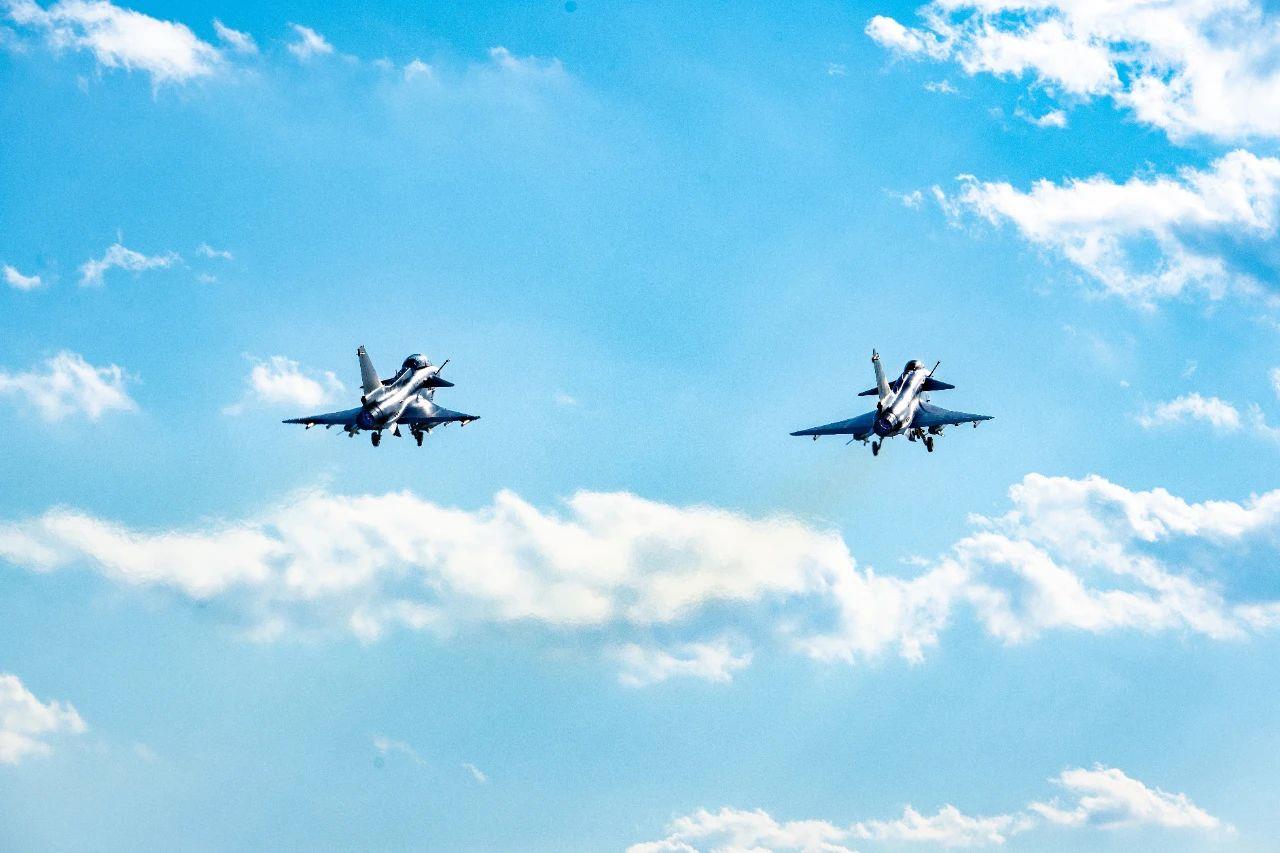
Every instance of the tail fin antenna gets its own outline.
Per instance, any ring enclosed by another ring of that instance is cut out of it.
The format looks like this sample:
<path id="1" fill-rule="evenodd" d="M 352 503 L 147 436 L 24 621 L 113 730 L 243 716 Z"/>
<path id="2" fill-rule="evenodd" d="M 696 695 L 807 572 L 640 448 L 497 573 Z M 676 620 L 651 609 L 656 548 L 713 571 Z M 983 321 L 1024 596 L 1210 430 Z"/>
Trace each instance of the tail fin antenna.
<path id="1" fill-rule="evenodd" d="M 358 349 L 357 354 L 360 366 L 362 387 L 366 395 L 381 387 L 381 382 L 365 348 L 362 344 Z"/>
<path id="2" fill-rule="evenodd" d="M 879 399 L 882 400 L 890 394 L 890 387 L 886 379 L 880 360 L 878 353 L 873 349 L 871 360 L 874 368 L 876 383 L 876 387 Z"/>

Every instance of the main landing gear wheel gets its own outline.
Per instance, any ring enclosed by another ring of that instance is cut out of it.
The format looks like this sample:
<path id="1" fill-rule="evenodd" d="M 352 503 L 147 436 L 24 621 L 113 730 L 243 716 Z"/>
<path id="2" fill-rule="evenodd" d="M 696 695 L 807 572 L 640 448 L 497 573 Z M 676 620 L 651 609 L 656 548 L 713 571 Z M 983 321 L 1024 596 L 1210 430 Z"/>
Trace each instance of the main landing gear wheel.
<path id="1" fill-rule="evenodd" d="M 873 441 L 871 445 L 873 456 L 878 456 L 881 449 L 881 442 L 877 440 Z"/>
<path id="2" fill-rule="evenodd" d="M 371 439 L 372 445 L 376 447 L 379 446 L 381 438 L 381 433 L 377 431 L 371 432 Z"/>
<path id="3" fill-rule="evenodd" d="M 414 437 L 418 446 L 421 447 L 423 442 L 424 437 L 424 433 L 420 432 L 415 432 Z"/>
<path id="4" fill-rule="evenodd" d="M 932 453 L 934 450 L 934 438 L 931 436 L 926 436 L 924 439 L 924 443 L 926 448 L 928 452 Z"/>

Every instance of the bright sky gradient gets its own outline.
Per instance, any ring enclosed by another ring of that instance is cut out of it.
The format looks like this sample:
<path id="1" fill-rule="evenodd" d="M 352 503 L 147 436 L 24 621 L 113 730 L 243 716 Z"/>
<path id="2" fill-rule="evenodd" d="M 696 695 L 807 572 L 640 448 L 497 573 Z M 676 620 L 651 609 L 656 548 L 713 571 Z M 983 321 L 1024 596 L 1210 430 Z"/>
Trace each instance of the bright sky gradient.
<path id="1" fill-rule="evenodd" d="M 0 850 L 884 851 L 966 847 L 1023 851 L 1275 851 L 1280 834 L 1280 347 L 1280 16 L 1255 0 L 1000 0 L 716 5 L 603 2 L 279 4 L 0 0 L 0 588 Z M 408 352 L 451 361 L 438 402 L 483 419 L 431 434 L 425 447 L 281 425 L 280 419 L 355 405 L 360 343 L 387 376 Z M 786 433 L 865 412 L 873 346 L 891 369 L 919 357 L 957 387 L 934 402 L 997 419 L 945 433 L 933 455 L 899 438 L 880 454 Z"/>

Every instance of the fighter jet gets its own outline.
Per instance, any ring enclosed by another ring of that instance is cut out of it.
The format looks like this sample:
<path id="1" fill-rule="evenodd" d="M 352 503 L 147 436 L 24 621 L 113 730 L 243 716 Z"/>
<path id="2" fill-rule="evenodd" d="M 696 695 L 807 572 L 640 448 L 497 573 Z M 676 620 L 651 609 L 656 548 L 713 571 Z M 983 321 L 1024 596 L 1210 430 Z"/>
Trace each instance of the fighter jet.
<path id="1" fill-rule="evenodd" d="M 436 388 L 453 387 L 453 383 L 441 378 L 440 373 L 449 360 L 436 367 L 419 353 L 408 356 L 397 373 L 388 380 L 380 380 L 364 346 L 360 346 L 357 351 L 361 374 L 363 394 L 360 407 L 341 411 L 285 420 L 289 424 L 304 424 L 307 429 L 318 424 L 330 428 L 338 425 L 351 437 L 362 430 L 370 432 L 373 446 L 379 446 L 384 429 L 397 437 L 401 435 L 400 427 L 405 425 L 421 447 L 424 436 L 432 429 L 455 421 L 464 426 L 479 417 L 446 409 L 436 405 L 433 398 Z"/>
<path id="2" fill-rule="evenodd" d="M 944 427 L 970 423 L 976 428 L 979 422 L 993 419 L 989 416 L 947 410 L 930 404 L 925 392 L 953 389 L 953 385 L 934 379 L 933 374 L 937 366 L 927 371 L 922 361 L 912 360 L 906 364 L 900 377 L 892 382 L 887 381 L 877 352 L 873 351 L 871 358 L 877 386 L 862 392 L 858 396 L 878 396 L 875 411 L 847 420 L 793 432 L 792 436 L 812 436 L 814 440 L 823 435 L 850 435 L 850 443 L 856 440 L 865 443 L 873 435 L 878 437 L 870 442 L 873 455 L 878 456 L 884 439 L 905 433 L 910 441 L 921 441 L 929 453 L 934 451 L 934 437 L 940 435 Z"/>

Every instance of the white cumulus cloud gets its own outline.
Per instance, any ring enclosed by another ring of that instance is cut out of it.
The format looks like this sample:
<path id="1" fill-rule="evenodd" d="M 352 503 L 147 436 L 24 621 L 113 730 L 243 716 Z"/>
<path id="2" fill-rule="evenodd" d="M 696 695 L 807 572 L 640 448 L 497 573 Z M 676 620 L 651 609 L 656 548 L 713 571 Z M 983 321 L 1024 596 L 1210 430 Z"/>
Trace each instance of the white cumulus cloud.
<path id="1" fill-rule="evenodd" d="M 1075 768 L 1064 771 L 1055 781 L 1068 792 L 1074 801 L 1065 805 L 1059 802 L 1036 802 L 1029 805 L 1029 809 L 1051 823 L 1069 826 L 1097 826 L 1106 830 L 1138 826 L 1159 826 L 1178 829 L 1218 829 L 1223 825 L 1220 820 L 1194 804 L 1184 793 L 1173 794 L 1149 787 L 1118 769 L 1096 766 L 1092 769 Z"/>
<path id="2" fill-rule="evenodd" d="M 317 491 L 293 497 L 256 519 L 169 531 L 136 530 L 74 510 L 57 508 L 34 518 L 0 526 L 0 557 L 39 572 L 81 566 L 123 584 L 165 586 L 200 600 L 220 596 L 259 628 L 262 639 L 280 636 L 290 627 L 345 628 L 364 642 L 375 640 L 392 627 L 448 631 L 471 625 L 521 622 L 559 629 L 611 630 L 606 652 L 621 642 L 641 643 L 652 626 L 682 627 L 714 604 L 735 612 L 766 602 L 817 605 L 822 629 L 793 625 L 789 640 L 818 657 L 851 660 L 876 658 L 892 650 L 916 659 L 942 625 L 932 573 L 905 582 L 856 568 L 840 536 L 782 517 L 755 519 L 717 508 L 671 506 L 623 493 L 580 492 L 567 502 L 567 514 L 539 510 L 506 490 L 490 506 L 472 511 L 445 508 L 407 493 L 345 497 Z M 629 652 L 637 678 L 653 679 L 661 674 L 725 675 L 745 664 L 745 654 L 711 645 L 669 649 L 670 660 L 646 650 Z M 946 568 L 942 582 L 953 585 L 954 568 Z"/>
<path id="3" fill-rule="evenodd" d="M 1258 290 L 1257 282 L 1232 262 L 1229 251 L 1214 248 L 1214 240 L 1251 241 L 1260 246 L 1274 238 L 1280 217 L 1280 160 L 1239 150 L 1226 154 L 1202 170 L 1183 168 L 1174 176 L 1132 177 L 1121 183 L 1101 175 L 1057 183 L 1042 179 L 1024 191 L 1006 182 L 987 182 L 963 175 L 959 191 L 949 194 L 935 186 L 935 196 L 954 219 L 969 213 L 993 224 L 1011 223 L 1028 242 L 1063 257 L 1102 286 L 1104 291 L 1146 307 L 1195 289 L 1217 299 L 1232 289 L 1250 294 Z"/>
<path id="4" fill-rule="evenodd" d="M 240 402 L 227 407 L 224 411 L 229 414 L 240 414 L 248 405 L 257 404 L 271 406 L 291 406 L 309 408 L 319 406 L 334 400 L 345 391 L 343 384 L 332 371 L 313 374 L 304 370 L 298 362 L 283 356 L 276 355 L 264 360 L 255 360 L 247 379 L 245 395 Z"/>
<path id="5" fill-rule="evenodd" d="M 1178 423 L 1189 419 L 1202 421 L 1211 425 L 1214 429 L 1224 432 L 1235 432 L 1241 427 L 1240 413 L 1233 405 L 1215 397 L 1205 397 L 1197 393 L 1191 393 L 1156 405 L 1150 413 L 1138 416 L 1138 424 L 1148 429 L 1171 423 Z"/>
<path id="6" fill-rule="evenodd" d="M 871 820 L 857 823 L 852 830 L 854 836 L 861 839 L 894 842 L 916 842 L 933 844 L 943 847 L 972 847 L 1004 844 L 1010 835 L 1030 829 L 1032 824 L 1027 818 L 1019 815 L 968 816 L 952 805 L 945 805 L 933 816 L 925 816 L 910 806 L 905 806 L 902 817 L 891 820 Z"/>
<path id="7" fill-rule="evenodd" d="M 129 411 L 137 407 L 125 388 L 127 378 L 123 369 L 113 364 L 102 367 L 91 366 L 81 355 L 63 350 L 39 366 L 26 371 L 14 372 L 0 369 L 0 396 L 8 396 L 19 404 L 32 408 L 46 422 L 56 422 L 68 418 L 83 417 L 95 422 L 109 411 Z"/>
<path id="8" fill-rule="evenodd" d="M 444 507 L 406 492 L 345 497 L 317 491 L 296 495 L 255 517 L 176 530 L 142 531 L 65 507 L 0 525 L 0 559 L 39 573 L 82 567 L 121 584 L 166 587 L 196 600 L 219 599 L 247 623 L 249 636 L 268 641 L 296 631 L 346 631 L 364 643 L 395 629 L 428 630 L 445 636 L 516 623 L 543 628 L 548 639 L 572 630 L 592 639 L 602 657 L 620 664 L 622 682 L 641 685 L 680 675 L 722 680 L 748 664 L 745 643 L 769 642 L 819 661 L 864 663 L 895 653 L 909 661 L 920 661 L 952 622 L 966 614 L 1002 643 L 1028 642 L 1050 631 L 1183 633 L 1236 641 L 1280 626 L 1280 601 L 1234 596 L 1228 580 L 1182 569 L 1177 555 L 1186 549 L 1236 560 L 1252 551 L 1272 556 L 1280 526 L 1280 490 L 1233 501 L 1188 502 L 1163 490 L 1132 491 L 1097 477 L 1074 479 L 1030 474 L 1010 490 L 1012 508 L 1002 516 L 972 519 L 974 530 L 934 559 L 915 559 L 916 574 L 897 578 L 856 564 L 841 536 L 785 517 L 753 518 L 723 509 L 665 504 L 624 493 L 578 492 L 561 511 L 538 509 L 510 491 L 498 492 L 490 506 L 469 510 Z M 735 642 L 700 639 L 709 633 Z"/>
<path id="9" fill-rule="evenodd" d="M 995 519 L 974 518 L 981 530 L 961 540 L 944 560 L 956 562 L 972 579 L 962 592 L 992 635 L 1010 642 L 1023 642 L 1054 628 L 1100 633 L 1125 629 L 1149 632 L 1181 630 L 1217 639 L 1238 639 L 1280 623 L 1280 601 L 1231 601 L 1218 583 L 1186 574 L 1157 554 L 1157 549 L 1176 554 L 1179 547 L 1272 549 L 1272 537 L 1280 528 L 1280 490 L 1255 496 L 1242 503 L 1224 501 L 1188 502 L 1161 489 L 1133 492 L 1094 475 L 1078 480 L 1032 474 L 1010 490 L 1015 509 Z"/>
<path id="10" fill-rule="evenodd" d="M 1160 129 L 1176 141 L 1200 135 L 1231 141 L 1280 136 L 1280 66 L 1273 60 L 1280 48 L 1280 17 L 1258 0 L 992 0 L 935 0 L 920 8 L 920 27 L 909 27 L 884 15 L 871 18 L 865 33 L 897 56 L 956 62 L 965 73 L 1027 79 L 1039 89 L 1074 99 L 1108 98 L 1142 122 Z"/>
<path id="11" fill-rule="evenodd" d="M 1070 768 L 1051 781 L 1068 791 L 1070 802 L 1031 802 L 1025 809 L 992 816 L 971 816 L 948 804 L 929 816 L 908 805 L 899 819 L 859 821 L 847 827 L 825 820 L 779 821 L 762 809 L 748 810 L 726 807 L 714 812 L 702 808 L 672 821 L 664 838 L 630 846 L 627 853 L 726 853 L 742 851 L 773 851 L 777 853 L 849 853 L 858 841 L 882 842 L 893 845 L 917 843 L 943 849 L 1003 846 L 1012 836 L 1050 826 L 1081 830 L 1153 827 L 1199 831 L 1230 830 L 1217 818 L 1195 805 L 1185 794 L 1173 794 L 1150 788 L 1117 769 L 1098 766 L 1091 770 Z"/>
<path id="12" fill-rule="evenodd" d="M 58 701 L 42 702 L 28 690 L 17 676 L 0 672 L 0 764 L 16 764 L 29 757 L 45 755 L 50 752 L 48 737 L 63 734 L 82 734 L 87 727 L 73 706 Z"/>
<path id="13" fill-rule="evenodd" d="M 89 51 L 101 67 L 145 71 L 157 83 L 181 83 L 215 73 L 223 59 L 218 49 L 200 39 L 184 24 L 160 19 L 101 0 L 62 0 L 45 9 L 31 0 L 8 0 L 8 15 L 16 24 L 42 31 L 47 42 L 56 49 L 73 49 Z"/>
<path id="14" fill-rule="evenodd" d="M 1246 425 L 1254 436 L 1280 442 L 1280 428 L 1269 424 L 1261 407 L 1256 403 L 1248 403 L 1243 415 L 1237 406 L 1216 397 L 1206 397 L 1194 392 L 1158 404 L 1136 417 L 1137 423 L 1146 430 L 1189 421 L 1199 421 L 1209 424 L 1215 431 L 1226 434 L 1235 434 Z"/>
<path id="15" fill-rule="evenodd" d="M 634 844 L 627 848 L 627 853 L 698 853 L 703 850 L 730 853 L 734 851 L 772 851 L 776 853 L 855 853 L 843 843 L 850 838 L 850 832 L 825 821 L 813 820 L 779 822 L 762 810 L 742 810 L 726 807 L 714 813 L 703 809 L 674 820 L 668 829 L 670 834 L 663 840 Z"/>

